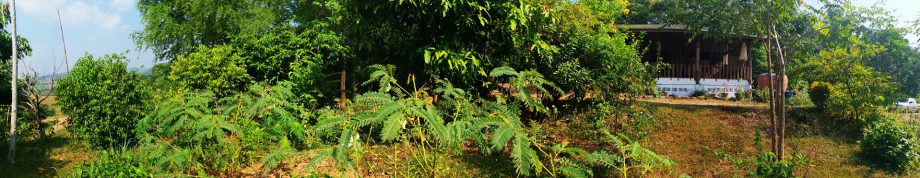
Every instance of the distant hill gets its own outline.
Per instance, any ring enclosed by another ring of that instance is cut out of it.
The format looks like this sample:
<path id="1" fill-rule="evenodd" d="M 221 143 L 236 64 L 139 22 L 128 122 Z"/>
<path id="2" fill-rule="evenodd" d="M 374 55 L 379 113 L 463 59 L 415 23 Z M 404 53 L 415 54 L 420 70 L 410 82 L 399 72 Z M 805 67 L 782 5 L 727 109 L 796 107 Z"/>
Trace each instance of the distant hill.
<path id="1" fill-rule="evenodd" d="M 68 74 L 66 73 L 59 73 L 57 74 L 52 74 L 41 76 L 38 80 L 39 84 L 49 84 L 52 78 L 53 79 L 57 79 L 55 80 L 62 78 Z M 137 67 L 128 69 L 130 71 L 136 71 L 141 74 L 143 75 L 147 75 L 151 72 L 151 68 L 147 67 L 143 68 Z"/>
<path id="2" fill-rule="evenodd" d="M 51 79 L 59 79 L 67 75 L 66 73 L 57 73 L 59 74 L 48 75 L 40 76 L 38 80 L 39 84 L 45 84 L 50 83 Z"/>

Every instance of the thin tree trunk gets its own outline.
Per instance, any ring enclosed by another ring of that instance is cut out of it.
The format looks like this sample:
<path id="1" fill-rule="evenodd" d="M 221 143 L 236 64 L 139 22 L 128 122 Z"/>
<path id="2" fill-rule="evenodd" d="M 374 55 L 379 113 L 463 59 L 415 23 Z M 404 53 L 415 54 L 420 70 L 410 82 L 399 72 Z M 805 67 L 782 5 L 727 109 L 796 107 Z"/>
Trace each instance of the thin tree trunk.
<path id="1" fill-rule="evenodd" d="M 785 95 L 781 95 L 779 99 L 778 106 L 778 111 L 777 115 L 779 118 L 779 147 L 777 157 L 779 160 L 783 160 L 784 150 L 783 146 L 785 137 L 785 123 L 786 119 L 785 114 Z M 774 38 L 773 38 L 776 44 L 777 55 L 779 58 L 777 62 L 777 68 L 779 75 L 777 78 L 778 82 L 777 83 L 784 86 L 786 86 L 782 84 L 786 83 L 785 74 L 785 55 L 783 51 L 780 43 L 778 34 L 774 25 L 772 30 Z M 780 87 L 781 90 L 777 92 L 782 94 L 785 92 L 784 88 Z"/>
<path id="2" fill-rule="evenodd" d="M 345 93 L 346 89 L 346 66 L 344 62 L 343 63 L 341 74 L 340 89 L 340 99 L 338 107 L 343 110 L 345 109 L 345 105 L 346 95 Z"/>
<path id="3" fill-rule="evenodd" d="M 769 36 L 766 44 L 768 74 L 769 88 L 768 86 L 769 100 L 769 113 L 771 128 L 770 132 L 771 142 L 771 152 L 775 154 L 777 153 L 777 130 L 775 118 L 776 113 L 775 106 L 774 102 L 776 98 L 775 99 L 774 87 L 776 86 L 774 78 L 774 74 L 772 66 L 772 47 Z"/>
<path id="4" fill-rule="evenodd" d="M 15 0 L 10 0 L 10 8 L 12 43 L 12 59 L 11 90 L 12 96 L 11 94 L 10 119 L 11 124 L 10 127 L 10 141 L 8 154 L 8 160 L 11 164 L 15 164 L 15 152 L 17 120 L 17 79 L 18 53 L 18 49 L 16 26 L 16 21 Z"/>

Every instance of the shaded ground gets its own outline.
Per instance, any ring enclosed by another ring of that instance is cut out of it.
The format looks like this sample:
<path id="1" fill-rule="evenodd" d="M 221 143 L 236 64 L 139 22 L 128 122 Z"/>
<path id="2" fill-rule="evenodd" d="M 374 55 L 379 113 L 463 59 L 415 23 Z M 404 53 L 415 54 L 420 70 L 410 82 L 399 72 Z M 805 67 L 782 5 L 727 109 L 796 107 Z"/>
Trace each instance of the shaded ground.
<path id="1" fill-rule="evenodd" d="M 8 142 L 4 141 L 0 146 L 3 150 L 0 156 L 1 163 L 0 164 L 0 177 L 50 177 L 58 175 L 65 175 L 71 171 L 75 166 L 89 159 L 96 157 L 96 153 L 82 145 L 72 142 L 69 132 L 61 131 L 52 135 L 45 139 L 37 139 L 29 138 L 24 140 L 20 140 L 17 144 L 16 163 L 12 165 L 7 162 L 7 155 Z"/>
<path id="2" fill-rule="evenodd" d="M 751 157 L 757 153 L 754 141 L 756 130 L 766 134 L 770 125 L 765 105 L 744 103 L 723 105 L 726 101 L 694 101 L 658 99 L 650 102 L 655 110 L 658 126 L 651 133 L 645 144 L 657 152 L 675 159 L 680 164 L 679 171 L 694 177 L 743 177 L 744 173 L 732 166 L 730 162 L 721 159 L 715 152 L 719 151 L 727 153 L 736 158 Z M 802 177 L 880 177 L 891 176 L 871 169 L 857 159 L 858 148 L 857 135 L 852 134 L 854 130 L 840 129 L 845 126 L 838 125 L 830 121 L 807 121 L 789 116 L 785 149 L 787 153 L 800 153 L 807 157 L 809 164 L 797 170 L 796 175 Z M 764 136 L 764 144 L 769 144 L 769 137 Z"/>

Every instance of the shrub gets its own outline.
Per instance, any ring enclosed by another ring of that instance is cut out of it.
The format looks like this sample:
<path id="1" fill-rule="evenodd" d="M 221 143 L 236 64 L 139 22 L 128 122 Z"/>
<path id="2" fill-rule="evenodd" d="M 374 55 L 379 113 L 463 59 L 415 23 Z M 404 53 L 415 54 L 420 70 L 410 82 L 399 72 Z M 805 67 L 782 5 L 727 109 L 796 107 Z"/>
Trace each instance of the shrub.
<path id="1" fill-rule="evenodd" d="M 830 97 L 831 91 L 833 87 L 830 83 L 818 81 L 812 83 L 808 92 L 810 98 L 817 108 L 822 109 L 826 107 L 827 102 Z"/>
<path id="2" fill-rule="evenodd" d="M 154 177 L 153 173 L 148 168 L 149 165 L 145 162 L 139 160 L 131 151 L 123 150 L 119 152 L 111 151 L 102 151 L 101 155 L 94 161 L 90 163 L 85 163 L 76 167 L 69 177 Z"/>
<path id="3" fill-rule="evenodd" d="M 793 97 L 786 100 L 787 104 L 791 106 L 806 106 L 813 105 L 813 103 L 810 98 L 811 98 L 808 90 L 807 90 L 803 87 L 804 88 L 799 88 L 795 91 L 795 95 Z"/>
<path id="4" fill-rule="evenodd" d="M 22 116 L 17 117 L 17 127 L 16 131 L 17 139 L 23 138 L 23 136 L 31 134 L 35 131 L 35 127 L 29 117 L 20 115 Z M 0 140 L 4 140 L 9 141 L 9 131 L 10 125 L 9 114 L 8 109 L 0 109 L 0 115 L 6 116 L 1 119 L 2 123 L 0 123 L 0 130 L 2 130 L 2 133 L 0 133 Z M 22 111 L 23 115 L 27 113 Z"/>
<path id="5" fill-rule="evenodd" d="M 174 60 L 170 70 L 169 79 L 176 82 L 180 88 L 191 90 L 206 90 L 211 91 L 220 96 L 226 96 L 234 92 L 243 91 L 252 78 L 246 72 L 244 59 L 234 52 L 232 47 L 228 46 L 219 46 L 212 48 L 208 48 L 204 46 L 199 46 L 196 52 L 187 55 Z"/>
<path id="6" fill-rule="evenodd" d="M 770 90 L 766 89 L 755 89 L 751 92 L 753 92 L 753 99 L 758 102 L 768 102 L 770 98 Z"/>
<path id="7" fill-rule="evenodd" d="M 697 97 L 706 96 L 707 92 L 704 90 L 695 90 L 691 95 L 691 97 Z"/>
<path id="8" fill-rule="evenodd" d="M 500 67 L 490 72 L 490 76 L 507 81 L 516 91 L 506 91 L 510 96 L 504 101 L 473 100 L 471 95 L 447 82 L 438 80 L 438 86 L 433 91 L 423 87 L 410 91 L 389 79 L 394 69 L 380 65 L 372 75 L 370 83 L 378 82 L 383 90 L 357 95 L 345 111 L 328 109 L 321 110 L 313 128 L 320 137 L 327 138 L 331 146 L 314 158 L 309 167 L 331 156 L 340 167 L 355 166 L 365 140 L 374 140 L 380 143 L 402 142 L 408 145 L 415 143 L 410 150 L 421 150 L 422 156 L 411 153 L 413 162 L 426 163 L 416 170 L 425 171 L 420 175 L 437 175 L 451 164 L 443 161 L 444 157 L 425 157 L 424 153 L 444 154 L 459 151 L 467 141 L 474 141 L 483 154 L 508 154 L 518 175 L 525 176 L 539 176 L 594 177 L 596 170 L 618 170 L 621 175 L 637 173 L 641 176 L 650 171 L 670 168 L 676 163 L 645 148 L 623 135 L 615 136 L 605 131 L 606 143 L 616 147 L 617 152 L 602 149 L 589 152 L 576 147 L 570 147 L 566 142 L 549 144 L 541 138 L 539 128 L 532 120 L 529 125 L 521 115 L 521 108 L 544 113 L 549 112 L 541 100 L 532 98 L 526 87 L 533 87 L 536 92 L 547 93 L 555 86 L 530 70 L 519 72 L 509 67 Z M 443 98 L 442 104 L 429 103 L 433 97 Z M 362 134 L 362 130 L 379 130 L 379 133 Z M 430 91 L 439 95 L 431 96 Z"/>
<path id="9" fill-rule="evenodd" d="M 218 99 L 211 92 L 197 93 L 183 93 L 155 104 L 150 115 L 138 122 L 137 129 L 140 145 L 138 149 L 147 154 L 143 155 L 146 160 L 155 163 L 156 167 L 167 172 L 181 172 L 194 169 L 203 173 L 217 174 L 238 170 L 242 164 L 260 157 L 265 169 L 269 170 L 281 165 L 294 151 L 295 147 L 304 147 L 310 143 L 310 136 L 305 128 L 304 113 L 301 107 L 288 102 L 293 96 L 288 85 L 268 87 L 254 85 L 246 92 Z"/>
<path id="10" fill-rule="evenodd" d="M 884 119 L 880 119 L 869 125 L 864 131 L 863 137 L 860 141 L 861 155 L 864 159 L 875 166 L 885 170 L 896 172 L 903 172 L 909 169 L 911 164 L 917 161 L 920 156 L 916 150 L 919 147 L 913 131 L 909 128 L 894 120 Z"/>
<path id="11" fill-rule="evenodd" d="M 144 103 L 150 96 L 150 91 L 143 84 L 141 76 L 134 71 L 127 71 L 125 57 L 119 54 L 111 54 L 97 59 L 88 54 L 80 58 L 70 74 L 61 79 L 56 91 L 58 96 L 57 102 L 63 112 L 69 115 L 69 122 L 73 123 L 70 128 L 77 137 L 97 146 L 110 146 L 124 142 L 133 137 L 133 133 L 135 122 L 143 116 L 142 112 L 145 108 Z"/>
<path id="12" fill-rule="evenodd" d="M 716 155 L 732 163 L 734 167 L 742 170 L 750 177 L 757 177 L 780 178 L 795 177 L 794 173 L 796 168 L 800 165 L 807 165 L 808 161 L 804 155 L 798 154 L 794 154 L 792 159 L 777 160 L 775 155 L 771 152 L 766 152 L 762 143 L 762 134 L 758 131 L 755 135 L 755 145 L 757 149 L 757 155 L 752 157 L 742 158 L 735 158 L 723 152 L 716 152 Z"/>

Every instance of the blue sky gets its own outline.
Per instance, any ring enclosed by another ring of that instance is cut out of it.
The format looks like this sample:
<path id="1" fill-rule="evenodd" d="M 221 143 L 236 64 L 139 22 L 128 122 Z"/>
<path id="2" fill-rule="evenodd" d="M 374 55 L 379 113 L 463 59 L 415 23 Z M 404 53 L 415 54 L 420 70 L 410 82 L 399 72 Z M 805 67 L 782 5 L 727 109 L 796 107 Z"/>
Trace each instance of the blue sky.
<path id="1" fill-rule="evenodd" d="M 129 65 L 133 68 L 144 67 L 149 67 L 154 63 L 153 55 L 148 51 L 138 51 L 136 44 L 130 38 L 130 34 L 143 28 L 138 10 L 135 5 L 135 0 L 17 0 L 18 30 L 19 35 L 28 39 L 33 49 L 33 56 L 24 58 L 20 65 L 23 69 L 33 68 L 41 74 L 50 74 L 53 70 L 53 66 L 60 66 L 59 71 L 63 71 L 63 50 L 60 39 L 60 31 L 58 25 L 57 10 L 60 9 L 66 38 L 69 63 L 72 67 L 77 59 L 87 53 L 97 56 L 113 53 L 121 53 L 129 51 L 126 55 L 130 61 Z M 866 6 L 871 6 L 880 2 L 880 6 L 893 12 L 901 21 L 902 26 L 908 25 L 907 21 L 917 19 L 920 15 L 920 2 L 916 0 L 854 0 L 855 5 Z M 908 36 L 916 47 L 917 35 Z M 810 2 L 816 2 L 816 0 L 806 0 Z"/>
<path id="2" fill-rule="evenodd" d="M 59 66 L 59 73 L 64 71 L 64 53 L 61 41 L 61 34 L 58 24 L 57 10 L 60 10 L 67 46 L 67 50 L 70 66 L 74 65 L 77 59 L 87 53 L 97 56 L 114 53 L 125 53 L 131 67 L 150 67 L 153 62 L 153 55 L 148 51 L 138 51 L 136 45 L 130 38 L 130 34 L 143 28 L 138 10 L 135 5 L 135 0 L 17 0 L 17 28 L 18 34 L 28 39 L 34 54 L 21 60 L 20 71 L 31 67 L 42 74 L 50 74 L 55 66 Z"/>

